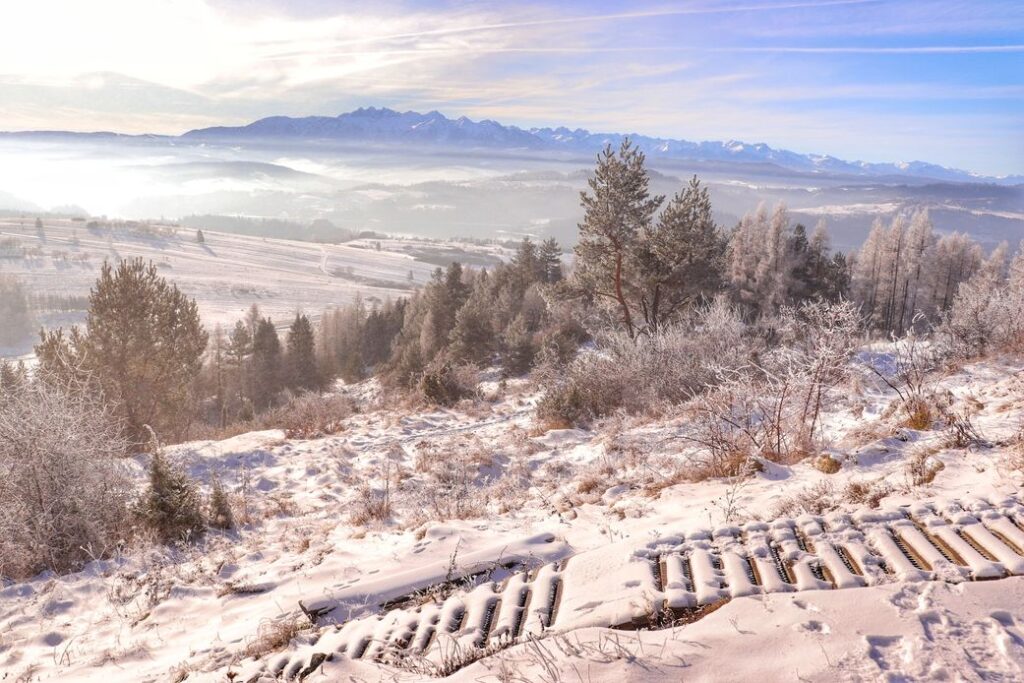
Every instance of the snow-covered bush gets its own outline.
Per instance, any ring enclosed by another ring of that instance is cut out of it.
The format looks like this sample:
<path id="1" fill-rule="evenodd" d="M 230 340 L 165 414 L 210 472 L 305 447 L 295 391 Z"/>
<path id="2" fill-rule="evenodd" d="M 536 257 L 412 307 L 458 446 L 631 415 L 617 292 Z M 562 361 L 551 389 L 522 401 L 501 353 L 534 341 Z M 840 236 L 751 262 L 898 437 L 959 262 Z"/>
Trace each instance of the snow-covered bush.
<path id="1" fill-rule="evenodd" d="M 712 374 L 711 389 L 693 399 L 687 407 L 695 417 L 682 437 L 699 449 L 698 461 L 708 476 L 731 476 L 743 472 L 755 457 L 789 464 L 819 452 L 820 412 L 827 393 L 847 376 L 849 359 L 856 345 L 860 322 L 856 308 L 848 302 L 807 302 L 798 309 L 785 310 L 772 326 L 778 342 L 773 349 L 763 351 L 746 364 L 721 364 L 710 362 L 706 370 Z"/>
<path id="2" fill-rule="evenodd" d="M 619 410 L 635 414 L 649 414 L 669 405 L 679 404 L 713 384 L 719 367 L 740 367 L 748 361 L 754 340 L 748 337 L 739 312 L 722 300 L 717 300 L 710 306 L 692 311 L 684 321 L 655 333 L 632 339 L 623 331 L 608 332 L 597 339 L 597 349 L 585 351 L 565 366 L 553 364 L 538 370 L 537 378 L 546 391 L 538 407 L 538 418 L 546 423 L 568 425 L 583 424 Z"/>
<path id="3" fill-rule="evenodd" d="M 1014 261 L 1008 278 L 1003 278 L 999 272 L 982 272 L 960 287 L 951 307 L 943 319 L 939 329 L 940 334 L 954 356 L 963 359 L 979 357 L 993 350 L 1024 350 L 1024 251 Z"/>
<path id="4" fill-rule="evenodd" d="M 287 438 L 304 439 L 311 439 L 333 434 L 341 430 L 344 420 L 355 412 L 352 400 L 345 396 L 335 394 L 323 395 L 312 393 L 305 393 L 293 398 L 279 408 L 274 408 L 259 416 L 258 424 L 267 429 L 276 428 L 283 429 Z"/>
<path id="5" fill-rule="evenodd" d="M 945 409 L 946 399 L 938 395 L 934 381 L 934 373 L 943 363 L 946 350 L 931 342 L 922 340 L 911 328 L 902 338 L 894 339 L 890 352 L 867 357 L 864 365 L 897 394 L 898 400 L 892 404 L 891 411 L 899 414 L 899 426 L 917 430 L 929 429 Z"/>
<path id="6" fill-rule="evenodd" d="M 0 399 L 0 577 L 25 577 L 45 569 L 61 572 L 73 570 L 90 559 L 108 556 L 126 535 L 131 487 L 123 460 L 125 445 L 119 426 L 95 399 L 78 392 L 67 392 L 40 382 L 24 384 L 17 393 Z"/>

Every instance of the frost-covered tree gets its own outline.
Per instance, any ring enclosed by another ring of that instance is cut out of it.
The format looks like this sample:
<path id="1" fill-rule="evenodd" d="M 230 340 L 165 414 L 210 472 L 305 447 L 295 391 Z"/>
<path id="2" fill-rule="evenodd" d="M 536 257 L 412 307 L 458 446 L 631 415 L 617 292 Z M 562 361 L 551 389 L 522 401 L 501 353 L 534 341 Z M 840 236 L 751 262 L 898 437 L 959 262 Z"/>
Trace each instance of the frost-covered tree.
<path id="1" fill-rule="evenodd" d="M 791 257 L 788 213 L 784 205 L 780 203 L 769 217 L 763 203 L 755 213 L 744 216 L 730 237 L 728 274 L 734 299 L 753 315 L 776 312 L 786 302 L 788 293 L 793 289 L 793 262 Z"/>
<path id="2" fill-rule="evenodd" d="M 169 461 L 153 435 L 151 445 L 151 459 L 149 465 L 149 480 L 140 505 L 139 512 L 146 525 L 155 532 L 162 542 L 170 543 L 194 540 L 203 533 L 205 526 L 202 501 L 196 483 L 180 467 Z"/>
<path id="3" fill-rule="evenodd" d="M 19 386 L 17 396 L 8 401 L 0 393 L 0 578 L 25 578 L 45 569 L 62 572 L 76 569 L 92 559 L 109 556 L 125 537 L 129 524 L 128 516 L 132 485 L 124 455 L 126 445 L 117 419 L 106 406 L 91 396 L 45 382 L 24 380 Z"/>
<path id="4" fill-rule="evenodd" d="M 931 310 L 940 313 L 949 309 L 961 284 L 971 278 L 982 262 L 982 249 L 965 233 L 954 232 L 943 236 L 937 241 L 931 269 Z"/>

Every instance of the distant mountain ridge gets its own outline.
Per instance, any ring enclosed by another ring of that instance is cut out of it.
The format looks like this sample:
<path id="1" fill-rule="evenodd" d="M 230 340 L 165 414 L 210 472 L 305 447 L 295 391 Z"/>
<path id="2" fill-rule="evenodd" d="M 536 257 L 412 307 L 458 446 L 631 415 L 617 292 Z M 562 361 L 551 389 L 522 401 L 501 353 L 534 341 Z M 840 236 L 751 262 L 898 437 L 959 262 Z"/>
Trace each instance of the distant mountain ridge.
<path id="1" fill-rule="evenodd" d="M 233 140 L 309 139 L 392 144 L 447 145 L 458 147 L 512 150 L 544 150 L 594 153 L 610 144 L 617 147 L 626 136 L 649 157 L 699 161 L 722 161 L 748 163 L 771 163 L 794 171 L 840 173 L 867 176 L 897 176 L 922 177 L 955 182 L 997 182 L 1001 184 L 1024 184 L 1024 176 L 992 177 L 920 161 L 889 163 L 847 161 L 826 155 L 804 154 L 772 147 L 764 143 L 747 143 L 733 140 L 696 142 L 629 133 L 593 133 L 582 128 L 550 127 L 525 129 L 488 120 L 474 121 L 464 116 L 452 120 L 436 110 L 426 113 L 367 107 L 333 117 L 320 116 L 298 117 L 275 116 L 258 120 L 245 126 L 204 128 L 190 131 L 180 137 L 189 140 Z"/>

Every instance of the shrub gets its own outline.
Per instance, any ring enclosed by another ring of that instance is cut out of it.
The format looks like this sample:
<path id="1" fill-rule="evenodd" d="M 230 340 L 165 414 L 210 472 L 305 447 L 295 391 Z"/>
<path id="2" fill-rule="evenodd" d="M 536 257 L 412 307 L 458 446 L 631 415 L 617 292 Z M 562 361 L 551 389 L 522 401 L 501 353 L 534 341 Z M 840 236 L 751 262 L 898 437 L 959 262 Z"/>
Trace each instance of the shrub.
<path id="1" fill-rule="evenodd" d="M 37 381 L 22 386 L 16 396 L 0 397 L 0 576 L 22 579 L 45 569 L 60 572 L 75 570 L 88 560 L 110 555 L 125 537 L 131 483 L 121 458 L 126 450 L 117 424 L 99 403 L 76 392 L 66 392 Z"/>
<path id="2" fill-rule="evenodd" d="M 939 473 L 945 467 L 943 463 L 935 458 L 936 448 L 919 447 L 911 451 L 905 466 L 905 473 L 911 485 L 915 487 L 931 483 Z"/>
<path id="3" fill-rule="evenodd" d="M 466 366 L 454 366 L 448 362 L 435 362 L 428 367 L 421 377 L 419 384 L 419 388 L 423 395 L 428 401 L 443 406 L 451 406 L 464 398 L 474 395 L 476 388 L 475 370 Z"/>
<path id="4" fill-rule="evenodd" d="M 140 504 L 139 515 L 146 525 L 153 530 L 161 541 L 166 543 L 192 540 L 203 533 L 205 523 L 197 484 L 178 468 L 168 461 L 154 435 L 151 442 L 151 459 L 149 467 L 149 485 Z"/>
<path id="5" fill-rule="evenodd" d="M 311 439 L 337 433 L 343 429 L 344 420 L 355 412 L 355 408 L 350 398 L 340 395 L 322 395 L 307 393 L 291 399 L 282 406 L 270 410 L 259 416 L 257 421 L 261 428 L 268 429 L 279 428 L 284 430 L 288 439 Z"/>
<path id="6" fill-rule="evenodd" d="M 813 460 L 813 467 L 821 472 L 827 474 L 833 474 L 839 472 L 841 468 L 841 464 L 840 461 L 827 454 L 823 454 Z"/>
<path id="7" fill-rule="evenodd" d="M 630 414 L 652 414 L 661 406 L 679 404 L 715 383 L 718 368 L 738 368 L 750 359 L 753 339 L 748 336 L 738 312 L 719 299 L 708 307 L 693 309 L 676 325 L 663 328 L 657 333 L 633 339 L 623 331 L 605 333 L 597 339 L 597 350 L 584 352 L 565 365 L 551 361 L 538 370 L 537 379 L 546 392 L 538 407 L 538 417 L 544 421 L 583 424 L 621 409 Z"/>
<path id="8" fill-rule="evenodd" d="M 234 519 L 228 496 L 219 477 L 213 479 L 211 495 L 209 502 L 209 510 L 208 517 L 210 525 L 215 528 L 226 530 L 234 528 Z"/>
<path id="9" fill-rule="evenodd" d="M 891 487 L 882 480 L 874 481 L 850 481 L 842 492 L 842 497 L 845 502 L 877 509 L 880 504 L 881 500 L 892 491 Z"/>

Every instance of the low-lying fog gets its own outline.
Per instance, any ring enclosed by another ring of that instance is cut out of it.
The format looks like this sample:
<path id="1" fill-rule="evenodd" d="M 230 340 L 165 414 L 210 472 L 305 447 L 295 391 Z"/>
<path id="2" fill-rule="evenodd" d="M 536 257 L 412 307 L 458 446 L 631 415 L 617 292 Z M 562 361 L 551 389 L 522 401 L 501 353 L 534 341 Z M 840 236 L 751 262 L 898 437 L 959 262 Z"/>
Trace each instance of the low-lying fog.
<path id="1" fill-rule="evenodd" d="M 572 243 L 580 213 L 578 198 L 594 159 L 576 154 L 445 151 L 439 148 L 359 147 L 299 142 L 285 146 L 211 144 L 156 137 L 70 136 L 54 134 L 0 139 L 0 211 L 76 213 L 123 218 L 160 218 L 179 220 L 196 216 L 256 216 L 307 224 L 321 218 L 348 232 L 368 230 L 436 237 L 485 237 L 554 236 L 565 243 Z M 652 159 L 654 193 L 672 194 L 694 172 L 710 185 L 719 221 L 728 227 L 761 202 L 786 201 L 795 219 L 810 225 L 825 218 L 838 248 L 849 248 L 861 243 L 875 217 L 921 206 L 929 206 L 938 231 L 969 231 L 984 244 L 1019 240 L 1024 231 L 1024 188 L 800 173 L 765 164 L 718 163 Z M 217 229 L 231 229 L 221 220 Z"/>

